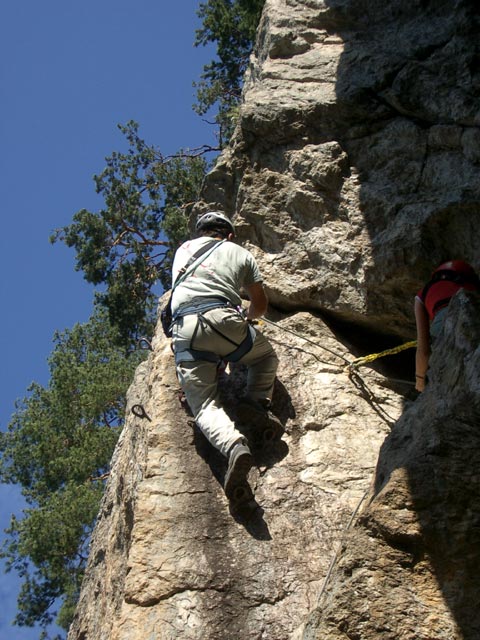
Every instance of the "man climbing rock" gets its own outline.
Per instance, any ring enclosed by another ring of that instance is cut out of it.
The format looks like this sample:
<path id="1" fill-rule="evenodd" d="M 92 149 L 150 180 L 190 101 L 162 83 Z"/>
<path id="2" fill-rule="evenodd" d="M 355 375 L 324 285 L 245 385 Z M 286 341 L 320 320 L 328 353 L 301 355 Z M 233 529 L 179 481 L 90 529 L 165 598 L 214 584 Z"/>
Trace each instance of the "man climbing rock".
<path id="1" fill-rule="evenodd" d="M 440 264 L 433 273 L 431 278 L 427 283 L 417 294 L 415 298 L 414 309 L 417 332 L 416 367 L 416 389 L 420 392 L 424 391 L 426 384 L 426 377 L 432 344 L 439 335 L 443 326 L 447 308 L 453 296 L 461 289 L 480 292 L 480 279 L 471 265 L 462 260 L 450 260 Z"/>
<path id="2" fill-rule="evenodd" d="M 266 414 L 270 406 L 278 359 L 269 341 L 251 325 L 251 321 L 265 314 L 268 302 L 257 263 L 251 253 L 233 242 L 235 231 L 231 220 L 220 211 L 203 214 L 196 223 L 196 238 L 184 243 L 176 252 L 172 269 L 173 281 L 172 310 L 173 318 L 172 337 L 178 378 L 197 424 L 210 443 L 229 460 L 223 488 L 228 498 L 233 499 L 238 488 L 244 486 L 253 461 L 248 443 L 221 406 L 217 387 L 218 365 L 222 361 L 243 363 L 248 367 L 246 398 L 253 412 Z M 248 295 L 250 303 L 246 311 L 242 310 L 241 290 Z"/>

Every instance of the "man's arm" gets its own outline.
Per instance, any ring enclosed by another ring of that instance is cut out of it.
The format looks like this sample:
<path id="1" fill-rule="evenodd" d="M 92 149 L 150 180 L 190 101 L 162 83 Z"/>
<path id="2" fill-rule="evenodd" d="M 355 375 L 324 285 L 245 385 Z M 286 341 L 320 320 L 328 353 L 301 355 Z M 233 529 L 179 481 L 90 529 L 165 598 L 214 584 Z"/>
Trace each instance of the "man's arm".
<path id="1" fill-rule="evenodd" d="M 416 297 L 414 307 L 417 331 L 416 367 L 416 390 L 422 392 L 425 388 L 425 376 L 427 371 L 430 353 L 430 342 L 429 319 L 423 303 Z"/>
<path id="2" fill-rule="evenodd" d="M 268 305 L 268 299 L 261 282 L 258 282 L 245 287 L 250 300 L 250 304 L 247 310 L 247 319 L 250 320 L 263 316 L 267 309 Z"/>

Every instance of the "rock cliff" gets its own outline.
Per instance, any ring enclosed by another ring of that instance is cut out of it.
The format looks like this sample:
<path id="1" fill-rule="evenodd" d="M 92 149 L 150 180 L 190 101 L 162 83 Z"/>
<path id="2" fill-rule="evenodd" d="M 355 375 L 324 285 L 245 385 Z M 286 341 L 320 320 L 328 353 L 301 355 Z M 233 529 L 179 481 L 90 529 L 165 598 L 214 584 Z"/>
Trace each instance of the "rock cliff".
<path id="1" fill-rule="evenodd" d="M 196 213 L 218 206 L 233 216 L 240 241 L 255 254 L 263 273 L 272 306 L 261 329 L 273 340 L 281 362 L 273 404 L 287 431 L 281 442 L 269 451 L 256 449 L 251 479 L 256 510 L 230 513 L 221 485 L 226 463 L 210 448 L 180 404 L 170 346 L 159 330 L 152 341 L 153 351 L 138 371 L 129 393 L 127 416 L 93 538 L 88 568 L 69 640 L 183 639 L 188 640 L 300 640 L 477 639 L 480 635 L 478 603 L 478 424 L 480 401 L 478 299 L 461 295 L 452 304 L 440 346 L 432 361 L 429 388 L 418 400 L 412 390 L 412 351 L 355 370 L 348 366 L 356 357 L 414 338 L 412 297 L 438 260 L 460 256 L 479 267 L 478 232 L 480 189 L 480 64 L 478 11 L 472 1 L 267 0 L 245 85 L 244 100 L 234 137 L 207 179 Z M 224 372 L 220 384 L 227 408 L 235 418 L 236 399 L 243 388 L 245 371 L 237 365 Z"/>
<path id="2" fill-rule="evenodd" d="M 335 573 L 307 627 L 303 640 L 337 640 L 348 638 L 394 640 L 475 640 L 480 638 L 480 614 L 478 610 L 480 558 L 480 499 L 479 495 L 480 431 L 480 297 L 461 293 L 451 302 L 443 335 L 434 349 L 429 384 L 421 397 L 407 408 L 381 447 L 374 480 L 366 504 L 354 527 L 344 534 Z"/>

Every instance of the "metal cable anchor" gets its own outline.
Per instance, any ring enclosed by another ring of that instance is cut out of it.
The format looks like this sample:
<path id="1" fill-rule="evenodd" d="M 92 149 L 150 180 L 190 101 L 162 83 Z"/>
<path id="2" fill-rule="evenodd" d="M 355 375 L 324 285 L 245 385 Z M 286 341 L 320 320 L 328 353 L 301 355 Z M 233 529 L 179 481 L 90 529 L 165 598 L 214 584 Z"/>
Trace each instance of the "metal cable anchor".
<path id="1" fill-rule="evenodd" d="M 146 412 L 142 404 L 136 404 L 131 407 L 131 411 L 136 417 L 141 418 L 146 418 L 149 422 L 153 421 L 151 419 Z"/>

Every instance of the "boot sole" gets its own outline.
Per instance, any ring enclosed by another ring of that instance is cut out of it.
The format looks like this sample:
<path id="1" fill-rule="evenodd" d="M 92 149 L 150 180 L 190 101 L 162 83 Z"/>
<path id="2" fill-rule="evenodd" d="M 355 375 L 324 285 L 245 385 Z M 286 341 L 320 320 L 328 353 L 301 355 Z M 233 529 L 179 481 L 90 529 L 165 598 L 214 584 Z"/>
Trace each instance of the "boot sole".
<path id="1" fill-rule="evenodd" d="M 251 436 L 259 446 L 267 446 L 280 440 L 285 433 L 285 429 L 279 419 L 274 415 L 269 412 L 264 412 L 246 403 L 243 403 L 238 406 L 238 417 L 245 423 L 251 425 Z"/>
<path id="2" fill-rule="evenodd" d="M 250 453 L 245 452 L 236 459 L 233 466 L 225 479 L 225 485 L 224 489 L 226 495 L 229 499 L 234 498 L 237 488 L 241 487 L 247 484 L 247 477 L 249 472 L 253 465 L 253 459 Z"/>
<path id="3" fill-rule="evenodd" d="M 246 482 L 245 484 L 235 486 L 232 494 L 229 498 L 230 505 L 233 507 L 237 507 L 245 504 L 250 502 L 254 497 L 251 488 Z"/>
<path id="4" fill-rule="evenodd" d="M 284 429 L 275 427 L 268 427 L 263 430 L 261 436 L 263 444 L 267 446 L 276 442 L 280 441 L 284 433 Z"/>

